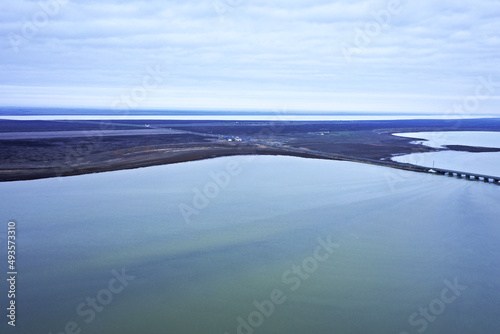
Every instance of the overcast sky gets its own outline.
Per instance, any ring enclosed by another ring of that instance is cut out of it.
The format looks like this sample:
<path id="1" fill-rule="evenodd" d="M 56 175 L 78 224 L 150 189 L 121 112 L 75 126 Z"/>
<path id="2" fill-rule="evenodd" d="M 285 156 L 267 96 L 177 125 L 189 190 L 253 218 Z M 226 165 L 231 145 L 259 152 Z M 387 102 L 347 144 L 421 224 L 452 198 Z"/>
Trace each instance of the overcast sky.
<path id="1" fill-rule="evenodd" d="M 400 0 L 357 0 L 335 1 L 311 0 L 248 0 L 118 1 L 48 0 L 44 1 L 2 0 L 0 7 L 0 106 L 56 106 L 114 108 L 164 108 L 331 111 L 376 111 L 432 113 L 446 113 L 457 105 L 466 106 L 464 113 L 475 114 L 500 113 L 500 57 L 500 1 L 496 0 Z"/>

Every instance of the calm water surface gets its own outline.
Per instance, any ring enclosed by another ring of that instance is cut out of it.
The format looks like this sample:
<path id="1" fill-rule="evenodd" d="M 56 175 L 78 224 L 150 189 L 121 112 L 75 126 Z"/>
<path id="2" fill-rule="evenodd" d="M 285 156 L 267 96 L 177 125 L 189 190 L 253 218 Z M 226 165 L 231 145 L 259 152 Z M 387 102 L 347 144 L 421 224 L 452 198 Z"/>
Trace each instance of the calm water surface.
<path id="1" fill-rule="evenodd" d="M 428 167 L 433 167 L 488 175 L 493 176 L 500 176 L 500 152 L 469 152 L 445 150 L 445 151 L 421 153 L 416 153 L 398 156 L 391 158 L 395 161 Z M 414 143 L 436 148 L 443 148 L 447 145 L 461 145 L 477 147 L 500 148 L 500 132 L 474 131 L 449 131 L 447 132 L 429 132 L 407 133 L 393 134 L 397 136 L 425 139 L 422 141 L 417 141 Z"/>
<path id="2" fill-rule="evenodd" d="M 494 185 L 352 163 L 283 157 L 234 157 L 140 169 L 63 178 L 0 184 L 0 205 L 4 227 L 0 232 L 4 246 L 8 219 L 16 219 L 18 232 L 18 316 L 16 329 L 8 328 L 2 321 L 2 333 L 86 333 L 212 333 L 217 334 L 232 333 L 384 333 L 496 333 L 500 328 L 500 205 L 500 188 Z M 4 280 L 0 287 L 6 293 L 7 287 Z"/>
<path id="3" fill-rule="evenodd" d="M 460 145 L 480 147 L 500 148 L 500 132 L 482 131 L 449 131 L 441 132 L 437 131 L 435 132 L 398 133 L 393 135 L 403 137 L 425 139 L 421 143 L 426 146 L 437 148 L 442 148 L 446 145 Z"/>

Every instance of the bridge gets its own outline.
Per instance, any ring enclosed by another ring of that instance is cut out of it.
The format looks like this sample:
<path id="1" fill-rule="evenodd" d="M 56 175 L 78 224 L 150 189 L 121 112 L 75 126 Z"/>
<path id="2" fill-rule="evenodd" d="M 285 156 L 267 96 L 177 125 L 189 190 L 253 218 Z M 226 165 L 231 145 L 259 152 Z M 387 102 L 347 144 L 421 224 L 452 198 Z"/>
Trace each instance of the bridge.
<path id="1" fill-rule="evenodd" d="M 446 175 L 450 177 L 455 177 L 462 178 L 470 180 L 482 181 L 487 183 L 491 183 L 500 184 L 500 176 L 493 176 L 474 173 L 457 171 L 450 170 L 446 169 L 436 168 L 429 168 L 428 172 L 442 175 Z"/>
<path id="2" fill-rule="evenodd" d="M 247 141 L 260 145 L 270 147 L 279 148 L 282 153 L 288 152 L 297 154 L 301 152 L 300 156 L 305 156 L 315 158 L 338 160 L 343 161 L 348 161 L 369 164 L 416 172 L 429 173 L 440 175 L 446 175 L 450 177 L 455 177 L 468 180 L 476 181 L 480 181 L 493 184 L 500 185 L 500 176 L 493 176 L 475 173 L 458 171 L 439 168 L 433 168 L 415 165 L 388 160 L 378 160 L 366 158 L 347 156 L 340 154 L 330 153 L 321 151 L 285 146 L 278 144 L 270 144 L 262 141 L 248 140 Z"/>
<path id="3" fill-rule="evenodd" d="M 404 170 L 425 173 L 432 173 L 438 175 L 446 175 L 450 177 L 455 177 L 468 180 L 485 182 L 500 185 L 500 176 L 493 176 L 474 173 L 451 170 L 439 168 L 432 168 L 393 161 L 391 160 L 380 160 L 358 157 L 348 156 L 341 154 L 332 153 L 302 148 L 286 146 L 277 143 L 272 144 L 261 140 L 247 139 L 242 141 L 270 148 L 274 150 L 279 150 L 278 154 L 285 154 L 315 158 L 326 159 L 355 162 L 375 165 Z M 150 127 L 159 130 L 163 130 L 167 132 L 182 133 L 202 136 L 204 137 L 221 138 L 221 135 L 209 133 L 203 133 L 185 130 L 175 130 L 158 127 Z M 127 125 L 130 126 L 138 126 L 136 125 Z"/>

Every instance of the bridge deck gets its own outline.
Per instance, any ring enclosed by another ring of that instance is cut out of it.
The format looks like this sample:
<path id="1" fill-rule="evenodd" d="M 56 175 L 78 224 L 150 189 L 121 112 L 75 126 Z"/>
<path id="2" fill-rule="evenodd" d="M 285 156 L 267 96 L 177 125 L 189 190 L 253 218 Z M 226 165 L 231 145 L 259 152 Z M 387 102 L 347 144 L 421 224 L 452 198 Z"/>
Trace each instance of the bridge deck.
<path id="1" fill-rule="evenodd" d="M 469 176 L 473 176 L 477 179 L 479 178 L 488 179 L 492 179 L 496 181 L 500 181 L 500 176 L 495 176 L 480 174 L 468 172 L 457 171 L 445 169 L 437 168 L 432 168 L 432 170 L 436 171 L 436 172 L 445 174 L 445 173 L 461 175 Z"/>
<path id="2" fill-rule="evenodd" d="M 447 174 L 445 173 L 463 175 L 466 177 L 475 177 L 475 180 L 483 179 L 483 181 L 492 183 L 488 180 L 492 179 L 494 184 L 500 184 L 500 176 L 492 176 L 474 173 L 438 168 L 433 168 L 398 162 L 390 160 L 378 160 L 366 158 L 347 156 L 340 154 L 330 153 L 321 151 L 278 145 L 271 145 L 265 142 L 252 140 L 247 141 L 264 146 L 278 148 L 283 152 L 299 152 L 305 154 L 310 157 L 322 158 L 345 161 L 365 163 L 410 171 L 417 172 L 427 173 L 434 171 L 440 174 Z"/>

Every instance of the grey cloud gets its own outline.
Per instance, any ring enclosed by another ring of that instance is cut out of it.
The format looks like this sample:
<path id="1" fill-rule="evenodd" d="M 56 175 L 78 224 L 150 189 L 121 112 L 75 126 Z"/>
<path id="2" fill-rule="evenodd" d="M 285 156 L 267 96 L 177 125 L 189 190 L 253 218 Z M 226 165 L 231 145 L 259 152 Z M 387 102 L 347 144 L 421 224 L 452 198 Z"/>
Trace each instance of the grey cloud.
<path id="1" fill-rule="evenodd" d="M 120 87 L 133 84 L 147 65 L 161 64 L 169 74 L 165 89 L 192 89 L 194 97 L 199 87 L 208 87 L 215 92 L 234 91 L 271 91 L 290 92 L 291 99 L 296 91 L 363 94 L 381 93 L 398 95 L 411 94 L 437 97 L 465 91 L 478 76 L 491 74 L 499 77 L 498 60 L 500 22 L 493 13 L 500 13 L 500 5 L 498 1 L 421 1 L 402 0 L 401 12 L 391 16 L 389 24 L 379 26 L 380 32 L 359 49 L 355 44 L 356 36 L 369 24 L 378 24 L 373 14 L 387 9 L 388 0 L 343 1 L 301 0 L 243 0 L 231 2 L 226 0 L 170 1 L 70 1 L 32 38 L 28 38 L 17 53 L 13 52 L 8 36 L 13 33 L 22 36 L 23 18 L 28 19 L 41 8 L 35 1 L 5 1 L 0 10 L 0 54 L 2 61 L 0 84 L 15 87 L 29 86 Z M 342 52 L 343 44 L 356 51 L 351 62 L 346 60 Z M 224 10 L 216 9 L 222 3 Z"/>

